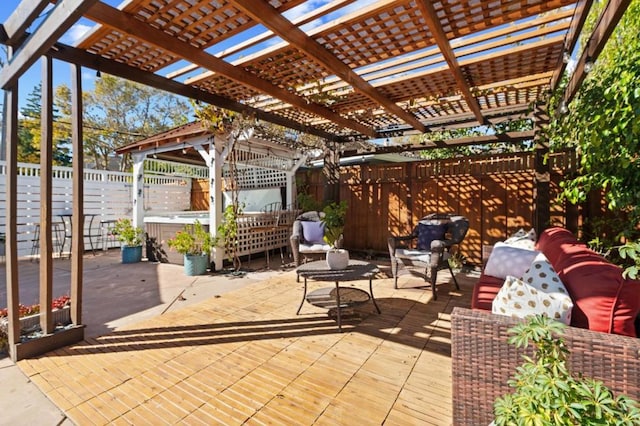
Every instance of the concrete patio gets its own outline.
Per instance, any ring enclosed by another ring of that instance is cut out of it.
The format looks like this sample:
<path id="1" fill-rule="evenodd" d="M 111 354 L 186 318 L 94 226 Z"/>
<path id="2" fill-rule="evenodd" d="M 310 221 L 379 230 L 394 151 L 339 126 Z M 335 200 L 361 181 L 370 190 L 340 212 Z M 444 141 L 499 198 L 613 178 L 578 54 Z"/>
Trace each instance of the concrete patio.
<path id="1" fill-rule="evenodd" d="M 293 269 L 252 271 L 240 279 L 221 274 L 187 278 L 179 265 L 149 264 L 121 265 L 117 250 L 86 258 L 84 321 L 87 325 L 85 341 L 17 364 L 22 373 L 16 376 L 15 367 L 0 369 L 3 379 L 11 372 L 13 383 L 26 375 L 25 385 L 17 387 L 28 392 L 29 400 L 41 397 L 44 405 L 53 402 L 51 423 L 47 423 L 41 415 L 33 419 L 41 424 L 176 424 L 293 424 L 451 424 L 451 377 L 449 315 L 454 306 L 468 306 L 475 274 L 458 274 L 462 290 L 456 292 L 447 273 L 439 273 L 439 299 L 434 302 L 428 289 L 410 287 L 420 282 L 408 276 L 400 277 L 400 290 L 393 289 L 393 280 L 386 277 L 386 261 L 380 261 L 383 272 L 374 283 L 374 292 L 383 314 L 378 315 L 370 302 L 354 309 L 343 325 L 344 333 L 338 333 L 335 320 L 324 310 L 305 304 L 299 317 L 295 313 L 302 296 L 303 285 L 296 282 Z M 31 405 L 13 405 L 1 409 L 23 423 L 34 409 Z M 25 281 L 32 268 L 37 281 L 37 262 L 22 266 Z M 67 270 L 62 262 L 55 268 L 62 278 Z M 310 283 L 310 289 L 321 287 L 323 283 Z M 365 289 L 367 281 L 352 283 Z"/>

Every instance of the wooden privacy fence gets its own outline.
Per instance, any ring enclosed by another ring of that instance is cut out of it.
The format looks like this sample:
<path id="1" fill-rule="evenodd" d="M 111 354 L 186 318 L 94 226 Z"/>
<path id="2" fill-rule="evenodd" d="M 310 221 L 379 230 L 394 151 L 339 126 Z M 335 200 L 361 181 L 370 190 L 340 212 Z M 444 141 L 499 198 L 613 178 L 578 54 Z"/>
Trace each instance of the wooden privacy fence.
<path id="1" fill-rule="evenodd" d="M 534 153 L 518 153 L 427 161 L 385 164 L 364 164 L 340 168 L 340 199 L 347 201 L 349 206 L 344 234 L 346 248 L 373 253 L 387 253 L 387 238 L 392 234 L 409 234 L 420 218 L 430 213 L 456 212 L 467 217 L 470 222 L 470 229 L 461 247 L 462 252 L 473 265 L 481 265 L 482 245 L 493 244 L 521 228 L 531 228 L 534 220 L 535 192 Z M 559 192 L 559 183 L 563 177 L 576 171 L 576 157 L 572 152 L 551 153 L 548 160 L 551 168 L 550 199 L 554 200 Z M 299 188 L 306 188 L 306 193 L 321 201 L 325 185 L 321 168 L 298 173 Z M 551 224 L 566 226 L 567 221 L 565 205 L 551 202 Z"/>
<path id="2" fill-rule="evenodd" d="M 96 170 L 84 170 L 84 212 L 88 215 L 95 215 L 93 226 L 99 226 L 101 221 L 115 220 L 122 217 L 132 217 L 132 177 L 131 173 Z M 23 256 L 31 254 L 36 227 L 40 220 L 40 167 L 36 164 L 19 163 L 18 172 L 18 255 Z M 144 206 L 147 213 L 188 210 L 190 207 L 191 179 L 160 176 L 146 176 L 144 187 Z M 53 199 L 52 206 L 53 221 L 59 221 L 59 215 L 71 213 L 73 196 L 72 183 L 72 168 L 55 166 L 52 172 Z M 0 177 L 0 232 L 5 232 L 6 214 L 6 180 Z M 6 175 L 6 163 L 0 160 L 0 175 Z M 90 247 L 88 240 L 84 242 L 86 249 Z M 98 244 L 103 241 L 98 237 Z"/>

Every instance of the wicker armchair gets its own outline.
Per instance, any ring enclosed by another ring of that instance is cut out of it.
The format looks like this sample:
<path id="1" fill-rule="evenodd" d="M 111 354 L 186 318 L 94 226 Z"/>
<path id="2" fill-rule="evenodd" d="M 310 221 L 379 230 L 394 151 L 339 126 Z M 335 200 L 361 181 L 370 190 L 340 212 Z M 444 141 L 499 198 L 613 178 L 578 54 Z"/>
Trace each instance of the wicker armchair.
<path id="1" fill-rule="evenodd" d="M 514 391 L 507 383 L 523 360 L 521 356 L 525 351 L 507 343 L 509 335 L 508 330 L 519 321 L 484 311 L 455 307 L 452 314 L 451 324 L 452 344 L 453 414 L 453 425 L 488 425 L 493 419 L 493 403 L 497 397 Z M 570 351 L 569 366 L 571 371 L 601 381 L 617 395 L 624 394 L 636 400 L 640 400 L 640 339 L 619 335 L 602 333 L 574 327 L 566 327 L 564 334 L 565 342 Z M 526 352 L 531 357 L 532 347 Z"/>
<path id="2" fill-rule="evenodd" d="M 290 240 L 295 266 L 299 266 L 302 262 L 310 259 L 323 257 L 332 247 L 324 242 L 314 242 L 305 240 L 303 229 L 303 222 L 321 222 L 324 216 L 324 212 L 313 211 L 309 211 L 301 214 L 297 217 L 293 224 Z M 338 248 L 342 247 L 343 238 L 342 235 L 336 244 Z"/>
<path id="3" fill-rule="evenodd" d="M 429 278 L 434 300 L 437 300 L 436 284 L 437 272 L 441 269 L 448 269 L 458 290 L 459 286 L 455 276 L 448 262 L 452 248 L 462 242 L 469 228 L 468 219 L 460 215 L 448 214 L 430 214 L 421 219 L 410 235 L 402 236 L 393 236 L 387 239 L 391 262 L 391 267 L 394 278 L 394 285 L 396 289 L 401 265 L 412 274 L 421 276 L 426 282 Z M 441 225 L 444 229 L 444 238 L 431 240 L 428 248 L 419 246 L 421 225 Z"/>

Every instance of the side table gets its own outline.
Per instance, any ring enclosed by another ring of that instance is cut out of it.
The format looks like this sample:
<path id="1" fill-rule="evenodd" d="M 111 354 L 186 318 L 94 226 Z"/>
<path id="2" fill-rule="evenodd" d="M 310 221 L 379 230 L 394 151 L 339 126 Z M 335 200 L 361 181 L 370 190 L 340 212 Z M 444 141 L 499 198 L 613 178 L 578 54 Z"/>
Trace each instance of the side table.
<path id="1" fill-rule="evenodd" d="M 350 260 L 347 268 L 342 270 L 330 270 L 325 260 L 321 260 L 302 264 L 296 270 L 297 275 L 304 277 L 304 293 L 297 311 L 298 316 L 305 300 L 315 306 L 328 309 L 336 309 L 337 315 L 338 328 L 341 333 L 341 309 L 364 303 L 371 299 L 378 313 L 381 313 L 373 295 L 372 282 L 375 275 L 379 272 L 379 268 L 375 265 L 364 261 Z M 307 282 L 308 278 L 315 281 L 334 282 L 336 287 L 329 287 L 321 288 L 307 294 Z M 339 282 L 365 280 L 369 280 L 369 292 L 360 289 L 340 286 Z"/>

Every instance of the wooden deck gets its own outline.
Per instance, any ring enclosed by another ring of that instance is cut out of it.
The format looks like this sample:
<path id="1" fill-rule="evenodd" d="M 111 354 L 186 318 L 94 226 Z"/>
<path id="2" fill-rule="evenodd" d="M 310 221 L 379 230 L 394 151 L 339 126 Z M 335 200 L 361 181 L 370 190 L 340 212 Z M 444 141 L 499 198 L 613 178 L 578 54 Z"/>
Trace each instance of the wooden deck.
<path id="1" fill-rule="evenodd" d="M 450 338 L 450 313 L 454 306 L 468 306 L 475 275 L 457 274 L 462 290 L 457 292 L 446 272 L 439 273 L 439 299 L 434 303 L 429 290 L 407 288 L 420 282 L 408 276 L 400 277 L 401 289 L 393 290 L 393 280 L 384 276 L 374 282 L 374 292 L 383 314 L 378 315 L 370 302 L 357 308 L 343 323 L 344 333 L 338 333 L 336 323 L 326 311 L 305 303 L 299 316 L 295 313 L 302 296 L 303 283 L 296 283 L 295 272 L 291 271 L 226 294 L 119 329 L 109 334 L 49 353 L 37 359 L 23 360 L 17 364 L 38 387 L 77 425 L 123 424 L 298 424 L 447 425 L 452 423 Z M 368 281 L 351 283 L 365 289 Z M 311 283 L 310 289 L 321 287 L 323 283 Z"/>

